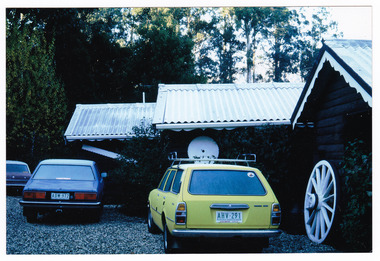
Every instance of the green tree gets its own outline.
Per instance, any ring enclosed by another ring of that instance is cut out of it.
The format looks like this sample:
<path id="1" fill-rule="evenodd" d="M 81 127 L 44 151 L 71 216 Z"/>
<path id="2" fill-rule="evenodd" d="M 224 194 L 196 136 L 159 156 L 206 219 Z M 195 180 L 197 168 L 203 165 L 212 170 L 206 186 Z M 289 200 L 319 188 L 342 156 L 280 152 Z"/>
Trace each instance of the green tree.
<path id="1" fill-rule="evenodd" d="M 301 8 L 297 10 L 298 15 L 296 20 L 299 27 L 298 42 L 298 47 L 300 51 L 299 57 L 298 61 L 299 61 L 298 65 L 300 69 L 300 75 L 305 81 L 313 67 L 313 65 L 317 58 L 321 44 L 323 38 L 329 34 L 333 37 L 338 38 L 343 36 L 343 33 L 338 31 L 338 26 L 337 22 L 331 19 L 331 15 L 326 7 L 321 7 L 319 8 L 315 8 L 313 13 L 311 17 L 306 16 L 308 10 L 305 8 Z"/>
<path id="2" fill-rule="evenodd" d="M 255 66 L 256 52 L 260 38 L 264 33 L 265 28 L 266 30 L 269 8 L 265 7 L 237 7 L 232 9 L 233 14 L 235 15 L 236 23 L 237 28 L 242 30 L 242 34 L 245 38 L 246 50 L 246 71 L 247 77 L 246 79 L 247 83 L 254 82 L 255 80 Z"/>
<path id="3" fill-rule="evenodd" d="M 12 9 L 7 9 L 6 44 L 6 130 L 7 158 L 19 159 L 34 163 L 44 157 L 54 155 L 63 143 L 63 133 L 67 113 L 65 92 L 62 83 L 56 76 L 54 58 L 54 40 L 50 45 L 46 40 L 42 32 L 35 28 L 33 24 L 21 17 Z"/>
<path id="4" fill-rule="evenodd" d="M 193 44 L 192 39 L 186 35 L 181 35 L 178 10 L 167 8 L 143 8 L 135 10 L 138 21 L 137 33 L 139 34 L 139 38 L 135 42 L 132 48 L 134 52 L 133 59 L 134 70 L 135 74 L 133 80 L 135 86 L 146 87 L 136 91 L 146 91 L 148 99 L 152 100 L 156 99 L 158 83 L 194 83 L 199 82 L 200 78 L 196 77 L 193 52 L 192 54 Z"/>
<path id="5" fill-rule="evenodd" d="M 215 58 L 215 41 L 215 36 L 219 31 L 217 27 L 219 23 L 219 14 L 220 8 L 183 8 L 186 16 L 183 20 L 183 30 L 192 40 L 194 45 L 192 50 L 194 55 L 196 74 L 201 78 L 199 82 L 214 82 L 218 76 L 219 67 L 218 62 Z"/>
<path id="6" fill-rule="evenodd" d="M 269 79 L 275 82 L 282 82 L 287 81 L 287 75 L 297 73 L 299 63 L 295 62 L 299 59 L 299 52 L 298 37 L 299 33 L 295 21 L 297 14 L 294 10 L 292 11 L 285 7 L 278 7 L 274 8 L 271 8 L 271 13 L 269 18 L 267 39 L 271 46 L 267 55 L 269 59 L 271 66 L 270 70 L 267 72 Z"/>
<path id="7" fill-rule="evenodd" d="M 217 55 L 218 59 L 218 65 L 219 71 L 217 82 L 224 83 L 233 83 L 236 79 L 236 75 L 238 71 L 237 64 L 241 59 L 241 57 L 237 56 L 237 52 L 243 49 L 242 44 L 237 38 L 234 27 L 234 22 L 230 12 L 229 8 L 224 8 L 226 9 L 221 9 L 220 20 L 218 28 L 214 33 L 213 41 L 213 45 Z"/>

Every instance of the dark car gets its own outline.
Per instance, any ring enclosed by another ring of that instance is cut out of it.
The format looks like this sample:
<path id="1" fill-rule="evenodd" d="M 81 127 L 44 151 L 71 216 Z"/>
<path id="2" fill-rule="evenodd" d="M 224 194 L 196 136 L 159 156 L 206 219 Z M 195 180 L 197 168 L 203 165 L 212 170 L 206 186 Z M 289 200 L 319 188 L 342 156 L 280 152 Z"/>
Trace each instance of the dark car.
<path id="1" fill-rule="evenodd" d="M 31 175 L 30 170 L 27 163 L 19 161 L 7 160 L 6 163 L 6 184 L 7 190 L 13 189 L 16 190 L 22 190 L 29 179 L 30 179 Z"/>
<path id="2" fill-rule="evenodd" d="M 104 179 L 108 175 L 105 173 L 100 173 L 95 162 L 87 160 L 55 159 L 48 159 L 40 162 L 33 173 L 33 175 L 25 186 L 23 192 L 23 197 L 20 203 L 23 208 L 23 215 L 26 216 L 28 222 L 36 222 L 38 213 L 55 212 L 61 213 L 68 212 L 81 212 L 94 221 L 99 221 L 103 207 L 103 197 Z"/>

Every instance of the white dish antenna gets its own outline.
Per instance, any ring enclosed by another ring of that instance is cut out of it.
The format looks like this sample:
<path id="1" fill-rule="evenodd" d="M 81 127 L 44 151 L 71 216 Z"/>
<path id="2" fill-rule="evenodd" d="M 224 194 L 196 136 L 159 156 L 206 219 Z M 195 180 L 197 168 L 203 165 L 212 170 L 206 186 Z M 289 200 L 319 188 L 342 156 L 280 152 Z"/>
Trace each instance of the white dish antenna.
<path id="1" fill-rule="evenodd" d="M 188 147 L 188 157 L 191 159 L 202 159 L 203 161 L 195 161 L 195 163 L 213 164 L 213 160 L 209 161 L 204 161 L 205 158 L 206 159 L 217 159 L 219 155 L 219 148 L 217 144 L 212 138 L 205 136 L 201 136 L 196 138 L 191 141 Z"/>

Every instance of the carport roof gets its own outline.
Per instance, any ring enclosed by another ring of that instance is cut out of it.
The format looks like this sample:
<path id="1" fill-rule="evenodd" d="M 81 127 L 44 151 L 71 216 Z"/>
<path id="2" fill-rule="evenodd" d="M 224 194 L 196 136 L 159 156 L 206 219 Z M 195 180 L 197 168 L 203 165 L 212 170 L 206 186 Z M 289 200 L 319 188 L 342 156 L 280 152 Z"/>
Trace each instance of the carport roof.
<path id="1" fill-rule="evenodd" d="M 157 129 L 168 129 L 178 131 L 182 130 L 203 129 L 209 128 L 218 129 L 232 129 L 238 127 L 258 126 L 267 124 L 280 125 L 289 125 L 291 115 L 303 89 L 304 83 L 251 83 L 249 84 L 167 84 L 169 85 L 160 84 L 157 99 L 157 104 L 153 120 L 153 124 L 155 124 Z"/>
<path id="2" fill-rule="evenodd" d="M 131 138 L 135 136 L 134 127 L 150 127 L 152 123 L 156 103 L 121 103 L 119 104 L 77 104 L 76 108 L 64 135 L 65 139 L 68 141 L 81 140 L 98 141 L 115 139 L 118 140 L 123 140 Z"/>

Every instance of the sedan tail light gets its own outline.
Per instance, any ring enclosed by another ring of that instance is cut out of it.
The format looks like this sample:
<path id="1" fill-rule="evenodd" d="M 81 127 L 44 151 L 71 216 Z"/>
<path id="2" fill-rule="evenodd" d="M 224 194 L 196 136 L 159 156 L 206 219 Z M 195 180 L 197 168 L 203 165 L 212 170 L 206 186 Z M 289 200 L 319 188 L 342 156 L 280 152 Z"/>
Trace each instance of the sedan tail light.
<path id="1" fill-rule="evenodd" d="M 96 200 L 97 198 L 97 193 L 75 193 L 75 200 Z"/>
<path id="2" fill-rule="evenodd" d="M 281 210 L 280 205 L 281 204 L 275 203 L 273 204 L 272 205 L 271 222 L 271 223 L 273 226 L 277 226 L 280 225 L 281 219 Z"/>
<path id="3" fill-rule="evenodd" d="M 177 206 L 175 214 L 175 223 L 178 225 L 185 225 L 186 223 L 187 212 L 186 208 L 186 204 L 185 202 L 181 202 L 177 204 Z"/>
<path id="4" fill-rule="evenodd" d="M 46 197 L 46 192 L 38 192 L 28 191 L 24 191 L 23 196 L 24 199 L 45 199 Z"/>

